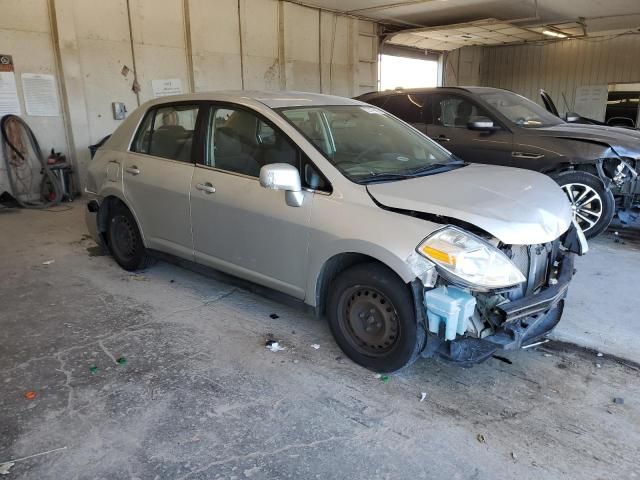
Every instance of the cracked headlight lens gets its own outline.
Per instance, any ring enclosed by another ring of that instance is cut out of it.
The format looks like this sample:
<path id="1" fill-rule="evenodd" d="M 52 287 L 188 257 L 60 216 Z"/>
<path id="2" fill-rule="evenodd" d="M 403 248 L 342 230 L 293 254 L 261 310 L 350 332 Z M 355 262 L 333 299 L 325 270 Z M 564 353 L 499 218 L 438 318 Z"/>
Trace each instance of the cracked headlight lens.
<path id="1" fill-rule="evenodd" d="M 524 276 L 505 254 L 487 242 L 475 235 L 453 226 L 448 226 L 435 232 L 424 240 L 416 249 L 419 253 L 435 263 L 443 276 L 451 281 L 473 288 L 490 289 L 512 287 L 527 280 Z"/>

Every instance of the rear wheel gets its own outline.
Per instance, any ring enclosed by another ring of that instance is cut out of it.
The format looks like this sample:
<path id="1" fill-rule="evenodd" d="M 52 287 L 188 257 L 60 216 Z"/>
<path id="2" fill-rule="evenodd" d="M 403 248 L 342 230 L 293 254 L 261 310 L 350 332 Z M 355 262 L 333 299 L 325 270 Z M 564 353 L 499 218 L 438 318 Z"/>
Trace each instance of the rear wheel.
<path id="1" fill-rule="evenodd" d="M 122 204 L 115 205 L 110 215 L 107 233 L 109 249 L 116 262 L 124 269 L 130 271 L 142 269 L 148 266 L 151 262 L 151 258 L 148 254 L 144 246 L 141 235 L 136 222 L 131 212 Z"/>
<path id="2" fill-rule="evenodd" d="M 354 266 L 344 271 L 335 281 L 328 300 L 328 314 L 330 327 L 336 341 L 343 351 L 355 362 L 369 369 L 380 372 L 393 372 L 411 364 L 417 359 L 425 341 L 425 333 L 423 327 L 417 324 L 412 293 L 408 287 L 394 272 L 379 264 L 369 263 Z"/>
<path id="3" fill-rule="evenodd" d="M 605 188 L 601 180 L 595 175 L 580 171 L 566 171 L 553 177 L 567 195 L 571 203 L 574 218 L 580 226 L 587 238 L 594 238 L 605 230 L 613 218 L 615 211 L 615 200 L 611 191 Z"/>

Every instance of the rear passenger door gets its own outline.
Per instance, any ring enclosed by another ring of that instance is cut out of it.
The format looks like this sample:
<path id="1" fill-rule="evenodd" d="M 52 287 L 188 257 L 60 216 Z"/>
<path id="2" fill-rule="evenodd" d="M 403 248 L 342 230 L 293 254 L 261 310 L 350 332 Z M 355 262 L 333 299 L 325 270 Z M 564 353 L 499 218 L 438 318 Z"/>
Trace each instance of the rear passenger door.
<path id="1" fill-rule="evenodd" d="M 410 124 L 420 131 L 421 133 L 426 134 L 426 124 L 424 112 L 425 104 L 427 98 L 426 94 L 395 94 L 385 98 L 387 100 L 379 106 L 393 115 Z"/>
<path id="2" fill-rule="evenodd" d="M 194 148 L 200 105 L 192 103 L 177 103 L 163 105 L 149 110 L 142 121 L 123 166 L 123 183 L 125 197 L 140 225 L 147 247 L 193 260 L 193 247 L 190 223 L 190 211 L 189 200 L 190 184 L 194 169 Z"/>
<path id="3" fill-rule="evenodd" d="M 510 165 L 511 159 L 513 137 L 511 132 L 501 124 L 483 108 L 471 99 L 465 96 L 447 93 L 430 94 L 429 104 L 431 109 L 426 116 L 428 123 L 426 129 L 427 135 L 460 158 L 468 162 L 504 165 Z M 478 131 L 469 129 L 467 123 L 479 117 L 490 118 L 499 129 L 492 131 Z"/>

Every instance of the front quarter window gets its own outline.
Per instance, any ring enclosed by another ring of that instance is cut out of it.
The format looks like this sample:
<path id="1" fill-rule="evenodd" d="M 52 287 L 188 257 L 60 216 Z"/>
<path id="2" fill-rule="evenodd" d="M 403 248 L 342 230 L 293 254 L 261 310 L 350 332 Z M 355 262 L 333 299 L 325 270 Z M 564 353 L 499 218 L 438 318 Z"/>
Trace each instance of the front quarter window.
<path id="1" fill-rule="evenodd" d="M 341 173 L 354 182 L 385 181 L 395 180 L 433 173 L 442 169 L 455 168 L 463 164 L 447 151 L 425 136 L 380 109 L 371 106 L 347 105 L 335 106 L 305 107 L 281 109 L 280 113 L 302 133 Z"/>

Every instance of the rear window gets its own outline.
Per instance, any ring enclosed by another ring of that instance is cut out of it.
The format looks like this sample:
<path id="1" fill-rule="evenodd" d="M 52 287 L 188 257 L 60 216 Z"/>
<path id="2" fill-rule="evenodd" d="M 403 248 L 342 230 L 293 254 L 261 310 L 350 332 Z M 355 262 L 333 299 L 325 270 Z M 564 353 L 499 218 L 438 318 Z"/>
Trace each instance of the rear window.
<path id="1" fill-rule="evenodd" d="M 191 162 L 193 142 L 197 117 L 199 109 L 198 105 L 170 105 L 154 108 L 147 113 L 136 134 L 131 148 L 133 152 L 142 153 L 178 161 Z"/>

